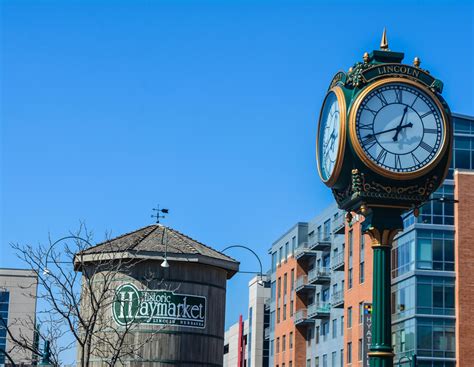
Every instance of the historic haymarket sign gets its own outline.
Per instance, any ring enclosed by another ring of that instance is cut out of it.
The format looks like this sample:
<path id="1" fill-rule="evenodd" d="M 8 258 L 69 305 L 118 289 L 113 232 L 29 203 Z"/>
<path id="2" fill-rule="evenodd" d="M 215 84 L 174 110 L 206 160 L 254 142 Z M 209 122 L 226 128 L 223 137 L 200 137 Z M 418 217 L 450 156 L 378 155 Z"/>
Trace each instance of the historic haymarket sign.
<path id="1" fill-rule="evenodd" d="M 178 294 L 171 291 L 163 290 L 139 290 L 134 284 L 128 283 L 119 286 L 116 290 L 116 294 L 112 308 L 112 312 L 115 322 L 120 325 L 124 325 L 132 323 L 137 324 L 164 325 L 198 328 L 205 328 L 206 322 L 206 297 L 184 294 Z"/>

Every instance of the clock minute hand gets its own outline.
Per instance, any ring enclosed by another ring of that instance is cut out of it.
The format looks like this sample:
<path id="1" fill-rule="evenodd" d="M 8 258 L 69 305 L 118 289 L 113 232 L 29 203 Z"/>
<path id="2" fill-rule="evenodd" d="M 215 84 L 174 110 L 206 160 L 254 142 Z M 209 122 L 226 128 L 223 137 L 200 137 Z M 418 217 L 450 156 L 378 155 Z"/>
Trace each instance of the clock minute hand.
<path id="1" fill-rule="evenodd" d="M 413 127 L 413 124 L 411 123 L 409 123 L 407 124 L 393 128 L 378 132 L 379 133 L 369 134 L 364 137 L 369 138 L 371 138 L 370 137 L 386 133 L 393 131 L 400 130 L 406 127 Z"/>

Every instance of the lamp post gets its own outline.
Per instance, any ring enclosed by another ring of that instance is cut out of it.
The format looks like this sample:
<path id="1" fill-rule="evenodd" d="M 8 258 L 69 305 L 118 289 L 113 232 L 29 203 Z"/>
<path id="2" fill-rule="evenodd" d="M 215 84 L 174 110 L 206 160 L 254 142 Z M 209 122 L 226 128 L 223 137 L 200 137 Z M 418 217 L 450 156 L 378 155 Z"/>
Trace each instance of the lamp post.
<path id="1" fill-rule="evenodd" d="M 57 240 L 51 245 L 46 253 L 45 260 L 45 267 L 43 271 L 43 275 L 48 275 L 52 272 L 48 269 L 48 264 L 49 256 L 54 246 L 63 241 L 68 239 L 72 239 L 81 241 L 92 247 L 93 245 L 87 240 L 83 238 L 78 236 L 70 235 L 71 236 L 66 236 L 61 238 Z"/>
<path id="2" fill-rule="evenodd" d="M 223 252 L 229 249 L 234 248 L 242 248 L 247 250 L 251 252 L 257 259 L 259 263 L 260 268 L 260 272 L 256 272 L 238 271 L 241 273 L 255 273 L 259 274 L 260 278 L 260 279 L 257 283 L 262 286 L 264 285 L 263 278 L 263 270 L 262 263 L 258 255 L 250 248 L 246 246 L 240 245 L 231 245 L 220 251 Z"/>

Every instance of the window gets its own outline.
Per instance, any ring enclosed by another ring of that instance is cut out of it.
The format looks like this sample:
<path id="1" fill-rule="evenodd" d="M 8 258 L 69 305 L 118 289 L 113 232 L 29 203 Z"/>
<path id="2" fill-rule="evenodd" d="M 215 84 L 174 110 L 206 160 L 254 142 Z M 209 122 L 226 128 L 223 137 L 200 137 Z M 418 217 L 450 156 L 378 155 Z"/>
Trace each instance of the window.
<path id="1" fill-rule="evenodd" d="M 294 253 L 294 251 L 296 247 L 296 236 L 293 236 L 292 239 L 291 244 L 292 242 L 291 249 L 291 255 L 295 254 Z"/>
<path id="2" fill-rule="evenodd" d="M 283 320 L 286 320 L 286 310 L 287 306 L 286 302 L 283 306 Z"/>
<path id="3" fill-rule="evenodd" d="M 315 343 L 318 344 L 319 344 L 320 332 L 320 326 L 316 326 L 315 331 Z"/>
<path id="4" fill-rule="evenodd" d="M 360 302 L 359 305 L 359 324 L 362 324 L 363 320 L 363 302 Z"/>
<path id="5" fill-rule="evenodd" d="M 326 240 L 330 238 L 331 228 L 330 223 L 330 219 L 326 221 L 325 221 L 323 225 L 324 225 L 324 239 Z"/>
<path id="6" fill-rule="evenodd" d="M 341 316 L 340 326 L 341 336 L 345 335 L 344 334 L 344 316 Z"/>
<path id="7" fill-rule="evenodd" d="M 327 354 L 323 354 L 323 367 L 328 367 L 327 364 Z"/>
<path id="8" fill-rule="evenodd" d="M 306 363 L 306 367 L 311 367 L 311 360 L 309 359 L 307 359 Z"/>
<path id="9" fill-rule="evenodd" d="M 290 282 L 290 286 L 292 292 L 294 290 L 295 276 L 295 270 L 293 269 L 291 269 Z"/>
<path id="10" fill-rule="evenodd" d="M 352 344 L 353 343 L 349 342 L 347 344 L 347 364 L 352 363 Z"/>
<path id="11" fill-rule="evenodd" d="M 351 289 L 353 284 L 353 270 L 352 268 L 348 270 L 348 289 Z"/>
<path id="12" fill-rule="evenodd" d="M 274 252 L 272 255 L 272 273 L 275 273 L 276 272 L 277 262 L 277 252 Z"/>
<path id="13" fill-rule="evenodd" d="M 335 367 L 337 364 L 337 360 L 336 351 L 333 351 L 332 354 L 332 363 L 331 365 Z"/>
<path id="14" fill-rule="evenodd" d="M 286 264 L 287 260 L 289 252 L 289 242 L 286 242 L 285 245 L 285 251 L 284 258 Z"/>
<path id="15" fill-rule="evenodd" d="M 279 265 L 283 264 L 282 263 L 283 253 L 283 247 L 280 247 L 279 250 Z"/>
<path id="16" fill-rule="evenodd" d="M 289 349 L 293 349 L 293 332 L 290 332 L 289 337 Z"/>
<path id="17" fill-rule="evenodd" d="M 319 357 L 315 357 L 315 367 L 320 367 L 319 362 Z"/>
<path id="18" fill-rule="evenodd" d="M 286 297 L 287 291 L 287 273 L 284 273 L 283 291 L 283 293 Z"/>
<path id="19" fill-rule="evenodd" d="M 348 308 L 347 323 L 347 327 L 350 328 L 352 327 L 352 307 L 350 307 Z"/>
<path id="20" fill-rule="evenodd" d="M 337 337 L 337 319 L 333 319 L 332 322 L 332 337 L 335 338 Z"/>
<path id="21" fill-rule="evenodd" d="M 365 279 L 365 257 L 364 253 L 365 247 L 365 235 L 364 235 L 361 230 L 360 242 L 359 251 L 359 284 L 364 283 Z"/>
<path id="22" fill-rule="evenodd" d="M 349 258 L 350 265 L 352 265 L 353 247 L 353 230 L 350 230 L 348 233 L 348 248 L 349 254 L 348 252 Z"/>
<path id="23" fill-rule="evenodd" d="M 362 339 L 359 339 L 358 342 L 358 360 L 361 361 L 363 357 L 363 350 L 362 343 Z"/>
<path id="24" fill-rule="evenodd" d="M 1 325 L 5 324 L 8 325 L 9 311 L 9 291 L 5 290 L 6 291 L 0 291 L 0 317 L 2 321 Z M 0 350 L 6 350 L 6 328 L 0 325 Z M 5 354 L 0 352 L 0 365 L 3 365 L 5 362 Z"/>
<path id="25" fill-rule="evenodd" d="M 292 367 L 293 366 L 292 361 L 289 361 L 289 367 Z"/>
<path id="26" fill-rule="evenodd" d="M 292 299 L 290 302 L 290 317 L 293 316 L 294 308 L 294 302 Z"/>
<path id="27" fill-rule="evenodd" d="M 277 297 L 280 298 L 281 296 L 281 277 L 279 277 L 278 280 L 277 293 Z"/>
<path id="28" fill-rule="evenodd" d="M 277 323 L 280 323 L 280 307 L 278 307 L 277 310 Z"/>
<path id="29" fill-rule="evenodd" d="M 328 321 L 324 321 L 321 325 L 322 329 L 323 341 L 326 341 L 329 334 L 329 323 Z"/>
<path id="30" fill-rule="evenodd" d="M 455 356 L 455 321 L 451 319 L 439 319 L 422 318 L 417 323 L 417 355 L 425 357 L 454 358 Z"/>
<path id="31" fill-rule="evenodd" d="M 420 208 L 420 214 L 416 221 L 420 223 L 437 224 L 454 225 L 454 202 L 441 202 L 436 200 L 434 201 L 429 201 Z M 444 185 L 438 190 L 432 194 L 432 198 L 446 197 L 452 199 L 453 197 L 453 186 L 448 185 Z M 464 151 L 461 153 L 456 149 L 452 160 L 455 160 L 464 156 L 474 155 L 470 152 Z M 461 166 L 456 168 L 462 168 Z"/>
<path id="32" fill-rule="evenodd" d="M 452 232 L 440 231 L 419 231 L 417 243 L 417 268 L 420 269 L 435 270 L 454 271 L 454 240 Z"/>
<path id="33" fill-rule="evenodd" d="M 277 337 L 276 342 L 276 353 L 278 354 L 280 351 L 280 339 L 281 338 Z"/>
<path id="34" fill-rule="evenodd" d="M 282 351 L 285 352 L 286 350 L 286 335 L 283 335 L 282 340 Z"/>
<path id="35" fill-rule="evenodd" d="M 225 344 L 227 345 L 224 345 L 224 354 L 228 354 L 229 352 L 229 344 Z"/>
<path id="36" fill-rule="evenodd" d="M 343 367 L 344 365 L 344 351 L 342 348 L 340 351 L 340 366 Z"/>
<path id="37" fill-rule="evenodd" d="M 449 278 L 429 278 L 421 277 L 417 283 L 417 290 L 416 294 L 417 300 L 417 312 L 421 314 L 448 315 L 454 315 L 455 300 L 454 293 L 455 295 L 454 281 Z"/>
<path id="38" fill-rule="evenodd" d="M 399 238 L 398 238 L 394 245 L 392 252 L 392 278 L 395 278 L 404 274 L 409 271 L 414 270 L 415 260 L 415 232 L 411 232 Z"/>

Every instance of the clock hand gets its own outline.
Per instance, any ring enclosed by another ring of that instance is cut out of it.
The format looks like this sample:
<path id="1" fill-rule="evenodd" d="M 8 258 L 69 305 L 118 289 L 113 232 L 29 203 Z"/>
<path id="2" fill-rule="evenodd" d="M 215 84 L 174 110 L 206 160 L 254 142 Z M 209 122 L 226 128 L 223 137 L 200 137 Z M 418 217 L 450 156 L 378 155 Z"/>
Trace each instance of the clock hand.
<path id="1" fill-rule="evenodd" d="M 393 136 L 393 141 L 397 141 L 398 139 L 398 135 L 402 128 L 402 124 L 407 111 L 408 106 L 406 106 L 403 113 L 401 120 L 396 129 L 396 132 L 394 138 Z"/>
<path id="2" fill-rule="evenodd" d="M 398 130 L 400 129 L 400 130 L 406 127 L 413 127 L 413 125 L 412 123 L 408 123 L 408 124 L 403 125 L 399 127 L 398 126 L 394 128 L 388 129 L 377 133 L 371 134 L 366 135 L 365 138 L 369 138 L 373 136 L 379 135 L 385 133 Z"/>

